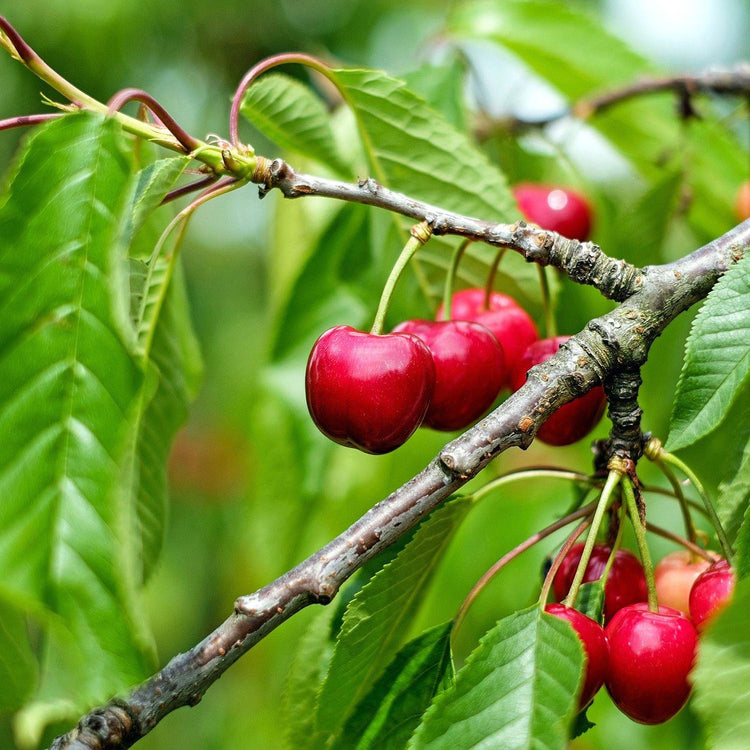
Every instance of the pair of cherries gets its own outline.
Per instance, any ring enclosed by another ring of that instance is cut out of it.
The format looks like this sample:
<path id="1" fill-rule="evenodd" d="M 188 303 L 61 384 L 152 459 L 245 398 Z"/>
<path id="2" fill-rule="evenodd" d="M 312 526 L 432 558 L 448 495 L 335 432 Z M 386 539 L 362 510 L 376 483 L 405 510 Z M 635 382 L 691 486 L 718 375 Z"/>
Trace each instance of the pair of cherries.
<path id="1" fill-rule="evenodd" d="M 683 553 L 676 553 L 663 559 L 654 573 L 658 586 L 672 602 L 682 603 L 689 591 L 689 618 L 684 610 L 660 604 L 656 613 L 648 609 L 645 577 L 641 565 L 632 553 L 618 549 L 605 586 L 604 618 L 605 628 L 576 610 L 557 604 L 547 605 L 547 612 L 570 622 L 582 642 L 586 656 L 586 670 L 580 702 L 581 707 L 588 704 L 603 683 L 619 709 L 633 720 L 647 724 L 661 723 L 675 715 L 685 705 L 691 689 L 687 679 L 694 662 L 699 631 L 729 602 L 734 584 L 734 575 L 725 559 L 702 565 L 693 563 Z M 563 598 L 572 582 L 584 545 L 575 545 L 564 560 L 553 582 L 553 588 L 557 599 Z M 612 550 L 603 545 L 595 545 L 583 581 L 599 580 Z"/>
<path id="2" fill-rule="evenodd" d="M 399 324 L 391 334 L 379 335 L 359 331 L 347 326 L 339 326 L 324 333 L 314 345 L 308 363 L 306 377 L 307 402 L 312 418 L 321 431 L 334 441 L 371 453 L 385 453 L 401 445 L 422 424 L 438 430 L 461 430 L 484 414 L 508 381 L 509 368 L 537 335 L 533 320 L 509 296 L 492 293 L 489 310 L 483 310 L 484 290 L 472 288 L 453 296 L 453 319 L 443 321 L 440 309 L 437 321 L 412 320 Z"/>

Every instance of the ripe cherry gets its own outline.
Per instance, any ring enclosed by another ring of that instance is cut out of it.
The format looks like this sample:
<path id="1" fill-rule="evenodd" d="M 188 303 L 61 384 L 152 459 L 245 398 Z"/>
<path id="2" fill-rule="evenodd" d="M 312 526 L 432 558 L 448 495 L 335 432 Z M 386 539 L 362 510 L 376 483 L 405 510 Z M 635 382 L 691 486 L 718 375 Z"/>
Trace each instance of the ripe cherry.
<path id="1" fill-rule="evenodd" d="M 587 200 L 580 194 L 570 189 L 538 184 L 523 183 L 513 187 L 513 193 L 521 211 L 528 220 L 544 229 L 557 232 L 566 237 L 586 241 L 590 234 L 592 219 L 592 210 Z"/>
<path id="2" fill-rule="evenodd" d="M 560 604 L 552 603 L 546 605 L 545 611 L 559 618 L 567 621 L 572 625 L 583 645 L 586 660 L 584 680 L 580 695 L 579 705 L 582 709 L 591 701 L 604 682 L 607 673 L 608 661 L 608 647 L 604 629 L 596 622 L 577 610 Z"/>
<path id="3" fill-rule="evenodd" d="M 694 560 L 690 552 L 686 550 L 679 550 L 665 556 L 656 566 L 654 572 L 656 591 L 659 604 L 679 610 L 689 615 L 689 602 L 690 592 L 694 582 L 699 575 L 711 565 L 710 561 L 700 558 Z"/>
<path id="4" fill-rule="evenodd" d="M 690 616 L 698 631 L 703 631 L 717 614 L 726 607 L 731 599 L 735 583 L 735 575 L 726 559 L 722 559 L 712 565 L 697 577 L 690 592 L 689 601 Z"/>
<path id="5" fill-rule="evenodd" d="M 604 612 L 605 621 L 610 621 L 617 611 L 626 606 L 636 602 L 643 602 L 647 600 L 647 586 L 642 566 L 636 557 L 628 550 L 619 549 L 616 554 L 605 585 Z M 567 594 L 573 581 L 584 548 L 584 544 L 574 544 L 563 560 L 553 580 L 553 590 L 556 598 L 561 601 Z M 604 544 L 596 544 L 593 548 L 582 582 L 596 581 L 601 577 L 612 549 Z"/>
<path id="6" fill-rule="evenodd" d="M 435 367 L 435 389 L 424 421 L 425 425 L 437 430 L 454 430 L 464 428 L 484 414 L 496 398 L 503 383 L 504 371 L 504 357 L 502 348 L 490 331 L 480 324 L 466 321 L 448 321 L 408 320 L 395 327 L 394 332 L 412 334 L 420 338 L 427 346 L 432 355 Z"/>
<path id="7" fill-rule="evenodd" d="M 494 334 L 503 349 L 507 374 L 503 386 L 509 386 L 509 374 L 516 366 L 527 347 L 539 338 L 536 326 L 526 311 L 510 296 L 494 291 L 490 294 L 489 307 L 485 308 L 485 289 L 473 288 L 460 291 L 452 296 L 451 317 L 456 320 L 464 320 L 473 321 L 485 326 Z M 436 316 L 437 320 L 441 320 L 443 316 L 443 306 L 441 305 Z"/>
<path id="8" fill-rule="evenodd" d="M 750 180 L 746 180 L 741 185 L 737 193 L 735 201 L 735 212 L 739 221 L 743 221 L 750 218 Z"/>
<path id="9" fill-rule="evenodd" d="M 537 437 L 545 443 L 558 446 L 567 445 L 576 442 L 588 434 L 600 420 L 604 412 L 606 404 L 606 397 L 602 386 L 597 386 L 586 394 L 562 406 L 552 414 L 538 432 Z M 513 392 L 524 386 L 528 370 L 555 355 L 562 344 L 569 339 L 568 335 L 540 340 L 529 345 L 510 374 L 510 387 Z"/>
<path id="10" fill-rule="evenodd" d="M 427 411 L 435 384 L 435 369 L 429 349 L 419 338 L 406 334 L 373 335 L 345 326 L 338 326 L 323 333 L 313 346 L 307 365 L 306 378 L 307 405 L 314 422 L 326 436 L 338 443 L 376 454 L 389 452 L 404 443 L 421 423 Z"/>
<path id="11" fill-rule="evenodd" d="M 694 662 L 697 640 L 697 632 L 687 616 L 675 609 L 660 606 L 658 613 L 649 611 L 647 603 L 628 605 L 619 611 L 605 629 L 609 647 L 609 668 L 605 684 L 612 699 L 619 709 L 636 722 L 647 724 L 661 723 L 675 715 L 685 705 L 691 689 L 687 679 Z"/>

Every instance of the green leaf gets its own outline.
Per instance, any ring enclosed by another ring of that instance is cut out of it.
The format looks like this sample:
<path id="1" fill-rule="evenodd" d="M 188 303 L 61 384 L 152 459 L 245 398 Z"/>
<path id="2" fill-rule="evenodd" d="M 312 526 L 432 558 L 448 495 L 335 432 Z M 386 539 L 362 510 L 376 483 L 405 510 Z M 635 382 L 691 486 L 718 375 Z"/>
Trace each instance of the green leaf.
<path id="1" fill-rule="evenodd" d="M 318 704 L 319 688 L 325 676 L 333 650 L 333 641 L 330 636 L 331 622 L 334 612 L 331 606 L 321 612 L 317 613 L 300 640 L 287 680 L 283 698 L 282 713 L 285 728 L 284 737 L 286 747 L 292 749 L 315 746 L 315 716 Z"/>
<path id="2" fill-rule="evenodd" d="M 83 703 L 98 700 L 142 679 L 153 667 L 151 647 L 136 601 L 137 566 L 133 558 L 132 508 L 122 501 L 121 480 L 144 383 L 144 372 L 120 334 L 129 311 L 115 291 L 127 286 L 123 264 L 111 262 L 110 249 L 116 241 L 131 174 L 131 163 L 121 145 L 119 128 L 112 119 L 75 114 L 39 128 L 29 140 L 0 204 L 0 430 L 4 436 L 0 450 L 0 564 L 2 593 L 30 609 L 55 613 L 64 621 L 83 651 L 82 668 L 67 676 L 67 699 Z M 49 662 L 62 661 L 62 654 L 50 653 Z"/>
<path id="3" fill-rule="evenodd" d="M 746 427 L 744 435 L 740 434 L 744 447 L 738 465 L 734 467 L 733 475 L 719 485 L 717 496 L 717 512 L 730 540 L 735 538 L 750 505 L 750 435 Z"/>
<path id="4" fill-rule="evenodd" d="M 568 4 L 534 0 L 481 0 L 459 5 L 448 25 L 457 37 L 489 39 L 509 50 L 571 102 L 609 90 L 657 72 L 651 63 L 633 51 L 621 40 L 607 31 L 591 14 L 577 10 Z M 723 233 L 736 222 L 732 213 L 733 197 L 747 167 L 736 156 L 743 148 L 726 126 L 711 120 L 715 115 L 705 100 L 699 100 L 698 108 L 705 116 L 703 120 L 692 120 L 685 128 L 675 113 L 674 94 L 667 92 L 622 102 L 588 119 L 587 124 L 599 131 L 649 180 L 658 180 L 663 174 L 663 165 L 672 161 L 680 163 L 687 158 L 689 165 L 688 177 L 693 196 L 688 218 L 692 227 L 707 241 Z"/>
<path id="5" fill-rule="evenodd" d="M 404 80 L 408 88 L 420 95 L 426 100 L 428 104 L 443 115 L 448 123 L 460 130 L 464 130 L 466 126 L 466 115 L 464 103 L 464 87 L 466 72 L 463 65 L 458 59 L 449 64 L 443 65 L 433 65 L 429 63 L 425 63 L 418 68 L 404 75 Z"/>
<path id="6" fill-rule="evenodd" d="M 411 740 L 409 750 L 467 750 L 478 747 L 496 747 L 505 750 L 562 750 L 567 746 L 569 725 L 577 709 L 577 693 L 583 665 L 583 649 L 571 626 L 559 619 L 544 613 L 535 605 L 502 620 L 486 634 L 457 675 L 454 686 L 438 695 Z"/>
<path id="7" fill-rule="evenodd" d="M 404 637 L 409 624 L 414 618 L 432 575 L 454 533 L 471 506 L 471 500 L 457 497 L 437 510 L 420 525 L 412 540 L 396 558 L 380 570 L 357 594 L 347 609 L 321 695 L 317 724 L 320 729 L 333 734 L 347 718 L 353 709 L 377 679 Z"/>
<path id="8" fill-rule="evenodd" d="M 738 583 L 735 589 L 732 603 L 700 638 L 697 663 L 692 675 L 695 692 L 692 705 L 707 730 L 707 747 L 711 750 L 738 750 L 747 746 L 747 737 L 750 730 L 750 581 L 745 580 Z"/>
<path id="9" fill-rule="evenodd" d="M 750 254 L 730 268 L 711 291 L 694 321 L 686 345 L 685 360 L 678 384 L 674 402 L 667 448 L 671 451 L 686 447 L 715 429 L 727 415 L 750 374 Z"/>
<path id="10" fill-rule="evenodd" d="M 37 663 L 29 639 L 25 616 L 15 608 L 4 602 L 0 602 L 0 713 L 18 708 L 29 697 L 37 678 Z"/>
<path id="11" fill-rule="evenodd" d="M 450 642 L 452 621 L 435 627 L 409 642 L 399 651 L 383 674 L 353 712 L 337 742 L 332 746 L 338 750 L 370 750 L 374 748 L 398 750 L 405 747 L 420 718 L 438 690 L 450 683 L 453 675 Z"/>
<path id="12" fill-rule="evenodd" d="M 518 218 L 518 212 L 504 176 L 472 142 L 422 99 L 407 88 L 403 82 L 379 71 L 358 69 L 337 69 L 334 75 L 358 121 L 367 153 L 376 178 L 391 188 L 404 192 L 415 198 L 439 205 L 443 208 L 498 221 Z"/>
<path id="13" fill-rule="evenodd" d="M 328 112 L 322 100 L 306 86 L 295 79 L 280 73 L 266 74 L 250 87 L 242 102 L 241 113 L 267 137 L 284 149 L 295 152 L 324 163 L 339 172 L 346 173 L 350 171 L 342 161 L 337 149 Z"/>

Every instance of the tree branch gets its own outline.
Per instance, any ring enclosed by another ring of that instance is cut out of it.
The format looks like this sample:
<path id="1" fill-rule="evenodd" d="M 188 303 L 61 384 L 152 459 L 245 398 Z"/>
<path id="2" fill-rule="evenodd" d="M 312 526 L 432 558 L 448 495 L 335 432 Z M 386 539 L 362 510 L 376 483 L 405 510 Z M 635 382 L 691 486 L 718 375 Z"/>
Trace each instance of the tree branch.
<path id="1" fill-rule="evenodd" d="M 128 747 L 153 729 L 163 717 L 180 706 L 195 705 L 214 681 L 243 654 L 288 618 L 311 603 L 329 603 L 344 582 L 368 560 L 401 537 L 421 519 L 509 447 L 527 447 L 542 424 L 559 406 L 581 395 L 618 372 L 634 372 L 645 362 L 651 343 L 676 316 L 707 295 L 719 276 L 743 255 L 750 241 L 750 219 L 721 237 L 675 263 L 650 267 L 638 272 L 636 290 L 613 311 L 589 322 L 584 330 L 570 339 L 554 357 L 530 370 L 527 383 L 486 418 L 451 442 L 416 476 L 379 503 L 332 542 L 287 573 L 251 595 L 238 598 L 231 616 L 192 650 L 174 657 L 160 672 L 133 690 L 128 697 L 114 700 L 82 717 L 76 729 L 54 740 L 53 750 L 105 750 Z M 633 273 L 624 266 L 623 274 Z"/>

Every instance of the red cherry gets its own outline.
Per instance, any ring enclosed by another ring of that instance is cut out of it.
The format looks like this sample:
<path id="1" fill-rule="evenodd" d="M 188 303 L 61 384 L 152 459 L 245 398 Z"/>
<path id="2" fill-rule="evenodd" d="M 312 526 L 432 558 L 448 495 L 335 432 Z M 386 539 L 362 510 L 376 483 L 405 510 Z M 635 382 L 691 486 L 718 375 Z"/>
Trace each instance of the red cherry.
<path id="1" fill-rule="evenodd" d="M 735 582 L 735 575 L 726 559 L 722 559 L 713 564 L 697 577 L 690 592 L 689 601 L 690 616 L 698 630 L 702 632 L 714 617 L 728 605 L 733 593 Z"/>
<path id="2" fill-rule="evenodd" d="M 480 324 L 466 321 L 451 321 L 437 322 L 425 320 L 408 320 L 395 327 L 394 332 L 409 333 L 418 337 L 429 347 L 435 366 L 435 389 L 424 421 L 425 425 L 437 430 L 454 430 L 466 427 L 486 412 L 497 396 L 502 385 L 505 369 L 502 348 L 490 331 Z"/>
<path id="3" fill-rule="evenodd" d="M 590 234 L 592 219 L 592 209 L 584 196 L 570 189 L 553 186 L 524 183 L 513 187 L 513 193 L 521 212 L 528 220 L 544 229 L 557 232 L 566 237 L 586 241 Z"/>
<path id="4" fill-rule="evenodd" d="M 599 422 L 604 412 L 606 404 L 606 397 L 602 386 L 597 386 L 586 394 L 564 405 L 551 415 L 538 432 L 537 437 L 545 443 L 558 446 L 572 444 L 587 435 Z M 525 351 L 510 374 L 510 387 L 513 392 L 524 386 L 528 370 L 556 354 L 560 346 L 571 337 L 560 336 L 540 340 L 531 344 Z"/>
<path id="5" fill-rule="evenodd" d="M 708 561 L 701 558 L 693 560 L 690 552 L 686 550 L 679 550 L 667 555 L 656 565 L 654 574 L 657 596 L 659 604 L 679 610 L 689 615 L 689 598 L 691 589 L 696 578 L 712 564 Z"/>
<path id="6" fill-rule="evenodd" d="M 435 384 L 435 370 L 430 351 L 419 338 L 406 334 L 374 335 L 356 330 L 348 326 L 338 326 L 323 333 L 313 346 L 307 365 L 306 378 L 307 405 L 314 422 L 326 436 L 338 443 L 376 454 L 389 452 L 404 443 L 422 422 L 430 402 Z"/>
<path id="7" fill-rule="evenodd" d="M 559 618 L 567 621 L 572 625 L 583 645 L 586 659 L 584 681 L 580 696 L 579 705 L 582 709 L 591 701 L 604 682 L 608 669 L 608 647 L 604 629 L 596 622 L 577 610 L 558 604 L 552 603 L 546 605 L 545 611 Z"/>
<path id="8" fill-rule="evenodd" d="M 610 621 L 617 611 L 630 604 L 647 601 L 647 586 L 642 566 L 636 557 L 628 550 L 619 549 L 616 554 L 605 585 L 604 617 L 606 621 Z M 553 580 L 553 590 L 556 598 L 561 601 L 567 594 L 573 581 L 584 548 L 584 544 L 574 544 L 563 560 Z M 611 548 L 602 544 L 596 544 L 593 548 L 582 582 L 590 582 L 598 580 L 601 576 L 611 553 Z"/>
<path id="9" fill-rule="evenodd" d="M 660 606 L 658 613 L 650 612 L 646 603 L 628 605 L 619 611 L 605 629 L 609 647 L 609 671 L 605 682 L 608 692 L 619 709 L 633 720 L 645 724 L 655 724 L 663 722 L 675 715 L 686 702 L 691 689 L 687 677 L 693 665 L 697 641 L 697 632 L 687 616 L 675 609 Z"/>
<path id="10" fill-rule="evenodd" d="M 473 288 L 460 291 L 453 295 L 451 309 L 452 319 L 473 321 L 485 326 L 494 334 L 503 349 L 508 374 L 503 385 L 509 387 L 509 374 L 516 366 L 526 348 L 539 338 L 536 326 L 526 311 L 510 296 L 497 292 L 491 292 L 488 309 L 484 307 L 485 289 Z M 441 305 L 436 316 L 437 321 L 443 318 L 443 306 Z"/>
<path id="11" fill-rule="evenodd" d="M 741 185 L 737 193 L 735 201 L 735 212 L 739 221 L 743 221 L 750 218 L 750 180 L 746 180 Z"/>

